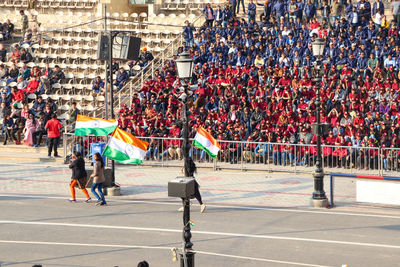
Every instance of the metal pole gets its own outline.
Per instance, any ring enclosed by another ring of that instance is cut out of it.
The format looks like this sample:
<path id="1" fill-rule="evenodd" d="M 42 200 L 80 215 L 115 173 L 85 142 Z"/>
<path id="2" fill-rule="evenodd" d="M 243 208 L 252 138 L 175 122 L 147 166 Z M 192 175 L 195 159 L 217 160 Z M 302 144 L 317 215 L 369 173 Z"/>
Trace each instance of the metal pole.
<path id="1" fill-rule="evenodd" d="M 191 228 L 189 223 L 190 217 L 190 199 L 186 198 L 182 200 L 184 208 L 183 220 L 184 226 L 183 236 L 184 244 L 184 251 L 182 251 L 183 256 L 181 259 L 181 267 L 194 267 L 194 254 L 191 250 L 193 245 L 191 241 L 192 234 L 191 233 Z M 185 177 L 189 177 L 188 165 L 189 153 L 189 147 L 190 149 L 189 140 L 188 124 L 187 109 L 187 99 L 189 95 L 188 92 L 188 85 L 184 85 L 186 97 L 183 102 L 182 114 L 183 142 L 182 146 L 183 150 L 184 168 L 184 173 Z"/>
<path id="2" fill-rule="evenodd" d="M 108 87 L 107 85 L 109 80 L 108 78 L 107 61 L 106 59 L 104 63 L 105 65 L 105 75 L 106 73 L 105 80 L 106 78 L 105 87 L 105 119 L 108 119 Z M 104 4 L 104 33 L 108 32 L 107 31 L 107 13 L 106 4 Z"/>
<path id="3" fill-rule="evenodd" d="M 318 69 L 317 76 L 318 76 L 316 80 L 318 84 L 317 85 L 317 89 L 316 110 L 316 117 L 317 123 L 316 127 L 317 147 L 317 154 L 316 169 L 314 175 L 314 191 L 312 197 L 314 207 L 315 206 L 322 207 L 327 205 L 327 200 L 326 195 L 324 191 L 324 182 L 323 184 L 324 175 L 322 163 L 321 142 L 321 132 L 320 111 L 320 107 L 321 103 L 320 96 L 320 73 Z M 315 202 L 320 201 L 320 204 Z"/>
<path id="4" fill-rule="evenodd" d="M 188 125 L 187 110 L 187 104 L 188 90 L 187 85 L 184 85 L 185 90 L 186 98 L 184 101 L 182 109 L 182 123 L 183 123 L 182 127 L 183 133 L 182 131 L 183 137 L 183 142 L 182 146 L 183 150 L 184 168 L 184 173 L 185 177 L 189 177 L 188 167 L 189 149 Z"/>
<path id="5" fill-rule="evenodd" d="M 114 100 L 113 93 L 114 95 L 113 88 L 113 76 L 112 61 L 112 57 L 113 37 L 113 33 L 111 29 L 110 28 L 109 35 L 109 64 L 110 92 L 110 103 L 111 119 L 114 119 Z M 115 163 L 113 159 L 111 162 L 111 186 L 114 186 L 115 184 Z"/>

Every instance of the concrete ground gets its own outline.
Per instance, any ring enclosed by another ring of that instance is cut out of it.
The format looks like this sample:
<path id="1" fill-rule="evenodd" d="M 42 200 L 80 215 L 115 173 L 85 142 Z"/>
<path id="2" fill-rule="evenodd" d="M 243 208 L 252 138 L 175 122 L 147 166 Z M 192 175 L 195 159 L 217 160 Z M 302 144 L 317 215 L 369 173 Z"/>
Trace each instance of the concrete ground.
<path id="1" fill-rule="evenodd" d="M 197 176 L 207 208 L 205 213 L 200 214 L 198 204 L 193 201 L 191 219 L 196 223 L 192 230 L 192 240 L 196 254 L 196 266 L 339 266 L 397 266 L 399 261 L 400 240 L 399 229 L 400 210 L 395 207 L 380 207 L 361 205 L 354 202 L 354 183 L 350 180 L 336 181 L 336 199 L 341 196 L 338 207 L 330 209 L 309 209 L 309 201 L 313 187 L 312 177 L 306 175 L 268 174 L 260 172 L 216 172 L 200 169 Z M 108 206 L 96 206 L 92 203 L 84 203 L 82 199 L 73 204 L 66 201 L 69 196 L 68 186 L 70 171 L 63 165 L 50 162 L 21 163 L 2 161 L 0 167 L 0 266 L 31 266 L 38 263 L 47 266 L 134 266 L 141 260 L 147 260 L 151 266 L 180 266 L 172 260 L 171 247 L 182 247 L 182 213 L 176 212 L 180 205 L 180 200 L 167 197 L 167 182 L 180 174 L 178 168 L 161 168 L 117 166 L 116 179 L 121 184 L 123 196 L 117 197 L 108 197 Z M 328 192 L 329 184 L 324 187 Z M 84 197 L 79 191 L 78 196 Z"/>

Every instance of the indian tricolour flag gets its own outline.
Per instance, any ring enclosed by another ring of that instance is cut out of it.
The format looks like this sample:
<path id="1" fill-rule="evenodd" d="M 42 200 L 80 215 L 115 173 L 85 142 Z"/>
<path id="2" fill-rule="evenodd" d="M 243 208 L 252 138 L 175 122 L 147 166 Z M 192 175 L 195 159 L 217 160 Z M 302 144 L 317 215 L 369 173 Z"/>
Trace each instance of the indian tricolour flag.
<path id="1" fill-rule="evenodd" d="M 118 128 L 116 128 L 110 137 L 108 144 L 103 153 L 107 158 L 114 160 L 121 163 L 128 164 L 128 163 L 141 164 L 145 157 L 146 153 L 149 143 L 148 143 L 137 138 L 131 134 L 124 131 Z"/>
<path id="2" fill-rule="evenodd" d="M 210 157 L 215 158 L 217 157 L 218 152 L 220 149 L 220 145 L 212 135 L 206 131 L 203 127 L 199 127 L 195 137 L 192 144 L 196 147 L 205 150 Z"/>
<path id="3" fill-rule="evenodd" d="M 118 126 L 118 122 L 115 120 L 107 120 L 98 118 L 94 118 L 81 115 L 78 114 L 77 117 L 75 127 L 75 136 L 81 136 L 90 134 L 94 134 L 96 136 L 105 136 L 113 132 L 116 127 Z"/>

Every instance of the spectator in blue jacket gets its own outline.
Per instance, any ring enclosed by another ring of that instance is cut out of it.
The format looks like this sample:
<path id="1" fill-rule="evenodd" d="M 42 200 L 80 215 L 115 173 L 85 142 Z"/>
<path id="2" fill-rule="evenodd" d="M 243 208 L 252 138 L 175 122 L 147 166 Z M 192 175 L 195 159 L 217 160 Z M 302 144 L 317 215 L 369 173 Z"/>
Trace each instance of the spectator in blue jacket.
<path id="1" fill-rule="evenodd" d="M 312 0 L 308 0 L 307 4 L 305 4 L 304 9 L 304 14 L 306 18 L 307 22 L 309 22 L 316 14 L 316 6 L 310 1 Z"/>
<path id="2" fill-rule="evenodd" d="M 232 11 L 227 7 L 229 6 L 225 6 L 224 10 L 222 12 L 223 16 L 222 17 L 222 22 L 224 27 L 227 27 L 228 23 L 232 18 L 233 16 Z"/>
<path id="3" fill-rule="evenodd" d="M 374 15 L 376 14 L 378 10 L 382 13 L 380 14 L 384 14 L 384 3 L 380 0 L 375 0 L 377 1 L 373 4 L 372 11 L 372 16 L 376 16 Z"/>
<path id="4" fill-rule="evenodd" d="M 253 0 L 250 0 L 249 4 L 248 5 L 248 21 L 254 20 L 255 22 L 256 18 L 256 4 L 254 4 Z"/>
<path id="5" fill-rule="evenodd" d="M 369 2 L 364 0 L 360 0 L 357 4 L 357 10 L 361 18 L 362 17 L 366 17 L 364 18 L 368 21 L 371 17 L 371 6 Z"/>
<path id="6" fill-rule="evenodd" d="M 92 87 L 93 93 L 96 94 L 103 93 L 104 89 L 104 83 L 101 78 L 100 76 L 97 76 L 93 82 Z"/>
<path id="7" fill-rule="evenodd" d="M 202 11 L 203 14 L 205 15 L 206 23 L 208 27 L 212 27 L 213 26 L 214 16 L 214 12 L 211 6 L 211 4 L 207 4 L 207 5 Z"/>
<path id="8" fill-rule="evenodd" d="M 114 84 L 116 86 L 120 89 L 126 84 L 129 78 L 129 76 L 127 72 L 121 67 L 118 72 L 117 74 L 116 81 Z"/>
<path id="9" fill-rule="evenodd" d="M 195 29 L 190 23 L 187 19 L 185 22 L 185 26 L 183 28 L 183 34 L 185 42 L 191 47 L 193 46 L 194 41 L 194 37 L 193 32 Z"/>
<path id="10" fill-rule="evenodd" d="M 221 6 L 219 5 L 215 11 L 214 13 L 215 25 L 216 26 L 218 26 L 222 25 L 223 15 L 223 10 Z"/>
<path id="11" fill-rule="evenodd" d="M 280 17 L 283 17 L 285 14 L 285 3 L 281 0 L 277 0 L 279 1 L 276 1 L 273 7 L 273 12 L 275 12 L 275 16 L 277 21 L 279 21 Z"/>
<path id="12" fill-rule="evenodd" d="M 357 70 L 360 75 L 364 75 L 366 70 L 367 70 L 368 66 L 368 58 L 366 57 L 364 52 L 361 52 L 359 58 L 357 60 Z"/>

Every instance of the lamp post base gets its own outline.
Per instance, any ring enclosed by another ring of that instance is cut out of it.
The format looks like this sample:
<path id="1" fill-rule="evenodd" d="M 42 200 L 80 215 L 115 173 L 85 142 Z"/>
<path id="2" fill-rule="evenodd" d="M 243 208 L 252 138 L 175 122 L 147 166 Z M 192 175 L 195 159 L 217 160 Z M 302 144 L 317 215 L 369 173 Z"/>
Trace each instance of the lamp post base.
<path id="1" fill-rule="evenodd" d="M 328 199 L 327 198 L 319 199 L 315 199 L 311 198 L 310 201 L 310 206 L 316 208 L 327 208 L 329 205 Z"/>
<path id="2" fill-rule="evenodd" d="M 185 266 L 184 257 L 184 256 L 181 252 L 180 257 L 180 267 L 194 267 L 195 265 L 194 257 L 195 253 L 190 251 L 188 251 L 187 253 L 186 251 L 187 266 Z"/>

